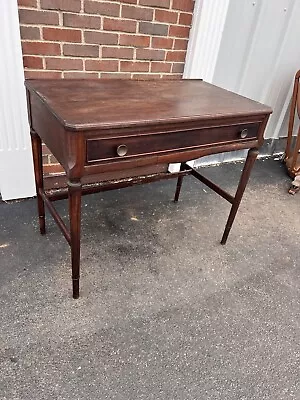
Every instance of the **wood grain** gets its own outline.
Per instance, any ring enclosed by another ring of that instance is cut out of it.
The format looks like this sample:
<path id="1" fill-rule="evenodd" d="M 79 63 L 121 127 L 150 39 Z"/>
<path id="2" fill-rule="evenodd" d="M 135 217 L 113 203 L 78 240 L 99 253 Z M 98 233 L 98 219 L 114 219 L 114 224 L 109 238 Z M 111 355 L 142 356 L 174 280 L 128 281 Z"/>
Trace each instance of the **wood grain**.
<path id="1" fill-rule="evenodd" d="M 102 129 L 123 126 L 142 125 L 194 120 L 203 120 L 234 116 L 256 115 L 270 113 L 272 109 L 261 104 L 215 86 L 199 80 L 158 81 L 106 80 L 91 80 L 87 82 L 83 80 L 28 80 L 25 85 L 37 94 L 45 104 L 46 103 L 52 113 L 59 119 L 66 129 L 73 130 Z"/>

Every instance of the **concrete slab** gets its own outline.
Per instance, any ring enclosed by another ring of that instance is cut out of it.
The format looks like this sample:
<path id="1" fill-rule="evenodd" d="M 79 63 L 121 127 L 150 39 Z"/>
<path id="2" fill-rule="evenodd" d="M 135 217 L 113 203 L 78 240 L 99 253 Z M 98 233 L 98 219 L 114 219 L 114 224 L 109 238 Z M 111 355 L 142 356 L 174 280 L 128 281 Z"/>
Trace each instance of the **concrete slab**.
<path id="1" fill-rule="evenodd" d="M 83 203 L 83 224 L 81 298 L 76 301 L 71 298 L 70 259 L 68 247 L 51 217 L 47 217 L 47 235 L 43 237 L 38 234 L 35 199 L 0 205 L 1 242 L 0 247 L 0 398 L 10 400 L 76 399 L 81 400 L 112 399 L 123 400 L 146 399 L 165 400 L 190 399 L 221 400 L 264 399 L 277 400 L 300 399 L 300 245 L 299 195 L 291 196 L 286 193 L 290 181 L 279 161 L 268 160 L 257 162 L 226 247 L 219 244 L 229 210 L 229 204 L 191 177 L 185 178 L 179 204 L 172 203 L 176 182 L 168 181 L 85 197 Z M 242 167 L 239 163 L 204 169 L 206 174 L 233 192 Z M 56 203 L 63 215 L 67 215 L 66 201 Z"/>

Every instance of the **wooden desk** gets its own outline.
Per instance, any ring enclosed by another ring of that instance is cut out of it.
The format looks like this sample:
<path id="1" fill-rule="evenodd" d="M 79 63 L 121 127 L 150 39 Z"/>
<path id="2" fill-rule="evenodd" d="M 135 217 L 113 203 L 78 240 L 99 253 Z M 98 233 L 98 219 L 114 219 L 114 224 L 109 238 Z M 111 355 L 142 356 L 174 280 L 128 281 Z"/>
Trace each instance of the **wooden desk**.
<path id="1" fill-rule="evenodd" d="M 174 201 L 178 201 L 183 175 L 190 174 L 208 186 L 232 204 L 231 210 L 221 242 L 225 244 L 236 214 L 253 165 L 258 153 L 258 148 L 263 142 L 263 134 L 271 111 L 268 107 L 238 95 L 198 80 L 166 81 L 98 80 L 30 80 L 26 82 L 37 194 L 40 232 L 45 234 L 45 203 L 60 228 L 71 248 L 73 289 L 73 298 L 79 298 L 81 195 L 90 193 L 176 177 L 178 178 Z M 232 196 L 188 166 L 185 162 L 205 155 L 250 148 L 235 196 Z M 46 144 L 65 170 L 68 181 L 66 190 L 51 194 L 44 189 L 43 180 L 41 139 Z M 53 205 L 53 201 L 69 197 L 70 231 L 65 225 Z M 181 162 L 180 172 L 171 174 L 167 170 L 167 163 Z"/>

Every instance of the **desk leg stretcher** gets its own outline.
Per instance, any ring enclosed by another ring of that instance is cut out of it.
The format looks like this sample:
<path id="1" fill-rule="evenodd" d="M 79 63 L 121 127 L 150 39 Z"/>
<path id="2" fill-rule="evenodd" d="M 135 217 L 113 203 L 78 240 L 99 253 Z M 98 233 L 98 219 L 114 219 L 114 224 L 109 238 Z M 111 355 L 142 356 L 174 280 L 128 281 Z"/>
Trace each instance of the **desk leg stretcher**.
<path id="1" fill-rule="evenodd" d="M 235 196 L 233 196 L 225 191 L 207 178 L 202 175 L 197 171 L 189 166 L 185 163 L 182 163 L 180 169 L 183 171 L 187 169 L 191 169 L 190 174 L 203 183 L 222 197 L 230 203 L 232 204 L 231 210 L 229 215 L 223 235 L 221 240 L 221 244 L 225 245 L 232 226 L 236 215 L 251 172 L 253 166 L 258 154 L 258 150 L 255 148 L 249 150 L 242 174 L 239 182 Z M 174 202 L 177 202 L 179 198 L 180 192 L 182 186 L 183 176 L 181 176 L 178 178 Z"/>
<path id="2" fill-rule="evenodd" d="M 81 199 L 83 195 L 168 179 L 178 178 L 174 201 L 178 202 L 184 175 L 190 174 L 213 190 L 232 205 L 221 242 L 225 245 L 237 212 L 253 165 L 257 155 L 257 149 L 263 142 L 263 134 L 269 117 L 272 111 L 269 107 L 199 80 L 160 81 L 155 83 L 130 80 L 126 82 L 100 79 L 93 81 L 92 86 L 85 79 L 38 80 L 25 81 L 34 164 L 40 234 L 45 234 L 45 207 L 47 207 L 71 248 L 73 292 L 73 298 L 79 298 L 80 262 Z M 250 148 L 234 197 L 186 164 L 191 160 L 208 155 Z M 42 147 L 41 140 L 47 145 L 66 172 L 66 180 L 59 189 L 47 190 L 43 180 Z M 55 209 L 53 201 L 69 199 L 69 226 Z M 172 173 L 167 171 L 168 163 L 181 163 L 180 171 Z"/>
<path id="3" fill-rule="evenodd" d="M 49 194 L 44 191 L 43 178 L 42 155 L 42 146 L 40 137 L 31 129 L 32 143 L 36 185 L 40 232 L 45 235 L 45 204 L 55 221 L 65 237 L 71 249 L 73 293 L 73 298 L 78 300 L 79 296 L 80 262 L 80 246 L 81 224 L 81 195 L 130 186 L 134 184 L 140 184 L 178 177 L 174 202 L 178 201 L 182 185 L 184 175 L 190 174 L 210 188 L 226 200 L 232 204 L 231 209 L 222 239 L 221 244 L 225 244 L 232 226 L 251 172 L 254 163 L 258 154 L 258 149 L 250 149 L 245 164 L 235 196 L 231 195 L 205 177 L 185 163 L 181 164 L 180 171 L 176 173 L 159 173 L 142 177 L 137 177 L 126 182 L 126 179 L 108 182 L 94 188 L 88 187 L 82 187 L 80 179 L 70 179 L 67 184 L 67 190 Z M 69 209 L 70 231 L 68 229 L 52 203 L 54 201 L 69 197 Z"/>

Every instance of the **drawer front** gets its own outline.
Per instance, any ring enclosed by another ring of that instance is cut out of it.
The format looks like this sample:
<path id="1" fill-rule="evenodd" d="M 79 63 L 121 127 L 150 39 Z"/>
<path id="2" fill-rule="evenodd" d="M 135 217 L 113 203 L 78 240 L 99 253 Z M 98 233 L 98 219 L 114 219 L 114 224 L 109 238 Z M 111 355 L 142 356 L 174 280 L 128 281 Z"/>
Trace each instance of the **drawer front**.
<path id="1" fill-rule="evenodd" d="M 93 139 L 87 139 L 87 163 L 93 163 L 103 161 L 110 161 L 115 162 L 136 157 L 188 150 L 199 148 L 205 146 L 238 142 L 246 142 L 250 140 L 254 140 L 258 138 L 259 123 L 254 123 L 250 124 L 236 125 L 198 129 L 184 131 L 146 134 L 127 136 L 123 136 Z"/>

